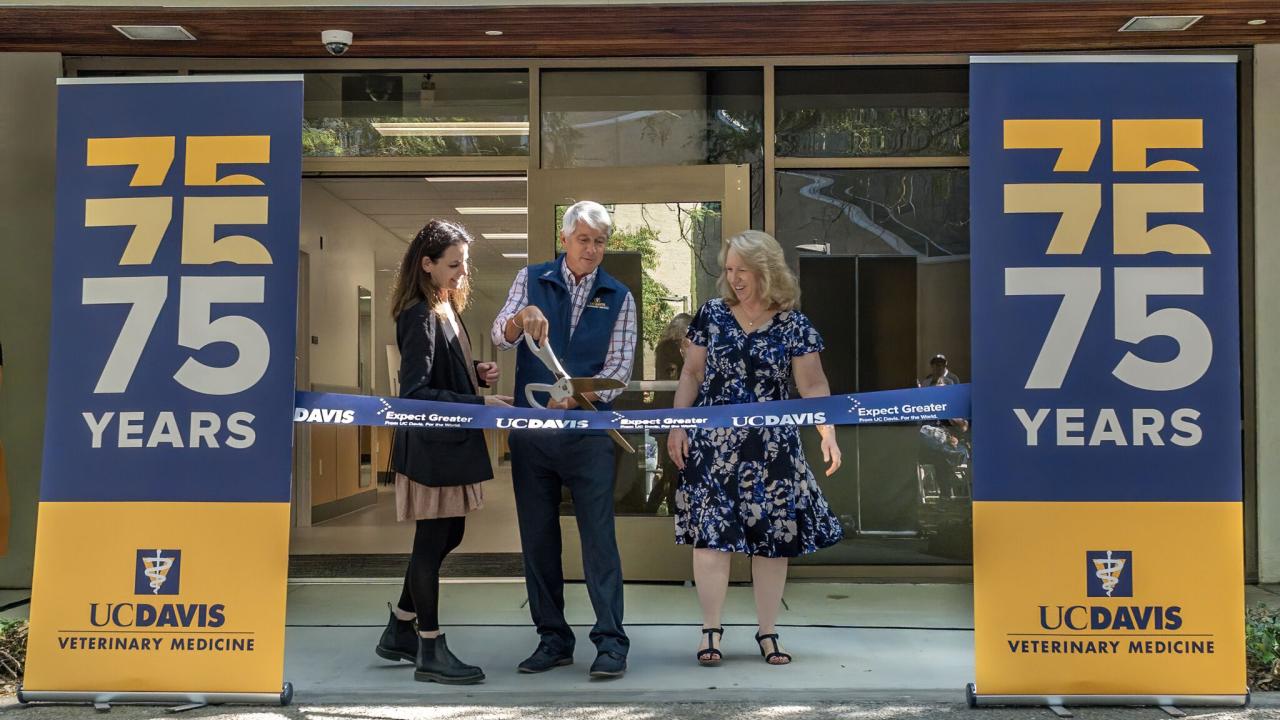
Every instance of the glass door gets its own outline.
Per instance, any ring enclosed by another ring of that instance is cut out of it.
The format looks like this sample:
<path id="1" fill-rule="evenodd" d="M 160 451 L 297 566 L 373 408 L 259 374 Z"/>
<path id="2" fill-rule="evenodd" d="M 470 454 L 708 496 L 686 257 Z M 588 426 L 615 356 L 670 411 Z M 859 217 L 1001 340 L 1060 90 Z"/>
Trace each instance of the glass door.
<path id="1" fill-rule="evenodd" d="M 603 203 L 613 216 L 614 230 L 602 267 L 630 288 L 639 310 L 639 338 L 631 383 L 614 404 L 616 409 L 670 409 L 682 364 L 680 342 L 694 311 L 716 293 L 721 241 L 749 227 L 749 168 L 745 165 L 705 165 L 697 166 L 537 170 L 529 172 L 528 249 L 530 264 L 551 260 L 558 254 L 560 221 L 566 208 L 581 199 Z M 666 454 L 666 433 L 626 433 L 636 454 L 617 453 L 614 495 L 618 541 L 626 580 L 682 580 L 691 579 L 691 548 L 675 544 L 673 522 L 676 469 Z M 566 491 L 561 507 L 566 577 L 581 578 L 580 544 L 571 501 Z M 736 558 L 733 580 L 749 579 L 749 567 L 744 558 Z"/>

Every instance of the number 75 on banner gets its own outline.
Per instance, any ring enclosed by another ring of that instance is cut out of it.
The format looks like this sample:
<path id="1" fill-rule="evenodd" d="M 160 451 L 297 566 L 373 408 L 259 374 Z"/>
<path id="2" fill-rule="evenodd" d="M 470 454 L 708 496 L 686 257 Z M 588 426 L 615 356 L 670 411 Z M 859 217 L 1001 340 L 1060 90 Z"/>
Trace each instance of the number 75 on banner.
<path id="1" fill-rule="evenodd" d="M 230 315 L 211 320 L 211 306 L 216 303 L 264 303 L 265 277 L 181 277 L 178 344 L 196 351 L 215 342 L 229 342 L 239 351 L 235 364 L 214 368 L 189 357 L 173 377 L 182 385 L 204 395 L 233 395 L 254 386 L 264 375 L 270 361 L 270 343 L 262 326 L 245 316 Z M 216 225 L 266 225 L 268 218 L 268 196 L 183 197 L 181 265 L 210 265 L 221 262 L 243 265 L 272 265 L 271 254 L 259 240 L 245 235 L 214 236 Z M 167 276 L 84 278 L 82 304 L 129 304 L 131 308 L 95 388 L 95 393 L 125 393 L 168 295 Z M 84 226 L 89 228 L 131 226 L 133 230 L 118 261 L 119 266 L 151 265 L 173 218 L 174 198 L 169 196 L 86 199 Z M 270 162 L 270 136 L 247 135 L 243 136 L 186 136 L 184 186 L 192 187 L 263 186 L 263 180 L 245 173 L 218 177 L 219 164 L 264 164 Z M 87 145 L 87 166 L 94 167 L 133 165 L 130 188 L 162 187 L 174 163 L 177 137 L 173 136 L 90 138 Z"/>
<path id="2" fill-rule="evenodd" d="M 270 253 L 258 240 L 247 236 L 235 235 L 215 239 L 215 225 L 268 223 L 268 196 L 236 196 L 232 197 L 183 197 L 182 265 L 207 265 L 219 262 L 242 264 L 272 264 Z M 150 265 L 173 218 L 173 196 L 90 199 L 85 200 L 85 227 L 134 226 L 118 264 L 123 265 Z M 241 173 L 217 177 L 218 165 L 269 163 L 270 136 L 192 136 L 186 138 L 184 185 L 193 187 L 263 186 L 261 179 Z M 172 136 L 88 139 L 87 164 L 92 167 L 130 165 L 136 166 L 129 187 L 161 187 L 174 162 L 176 138 Z"/>
<path id="3" fill-rule="evenodd" d="M 1213 350 L 1212 336 L 1202 319 L 1186 309 L 1167 308 L 1147 313 L 1147 297 L 1159 295 L 1204 295 L 1204 267 L 1115 267 L 1115 340 L 1135 345 L 1151 337 L 1166 336 L 1176 341 L 1180 352 L 1171 360 L 1153 363 L 1127 351 L 1111 373 L 1127 385 L 1144 390 L 1165 391 L 1187 387 L 1201 378 L 1211 365 Z M 1027 389 L 1061 389 L 1101 290 L 1101 267 L 1025 267 L 1005 269 L 1005 295 L 1063 295 L 1063 300 L 1025 385 Z M 1149 228 L 1149 215 L 1156 213 L 1204 213 L 1204 183 L 1111 183 L 1113 215 L 1112 255 L 1129 256 L 1161 252 L 1177 255 L 1210 255 L 1210 246 L 1199 232 L 1185 225 L 1168 223 Z M 1045 250 L 1045 255 L 1082 255 L 1102 208 L 1103 184 L 1087 182 L 1004 184 L 1004 213 L 1055 213 L 1061 216 Z M 1111 121 L 1111 170 L 1120 173 L 1194 173 L 1200 170 L 1187 161 L 1172 159 L 1149 162 L 1150 149 L 1203 149 L 1203 119 L 1116 119 Z M 1101 119 L 1010 119 L 1003 122 L 1004 149 L 1059 149 L 1054 173 L 1086 173 L 1093 167 L 1103 138 Z"/>

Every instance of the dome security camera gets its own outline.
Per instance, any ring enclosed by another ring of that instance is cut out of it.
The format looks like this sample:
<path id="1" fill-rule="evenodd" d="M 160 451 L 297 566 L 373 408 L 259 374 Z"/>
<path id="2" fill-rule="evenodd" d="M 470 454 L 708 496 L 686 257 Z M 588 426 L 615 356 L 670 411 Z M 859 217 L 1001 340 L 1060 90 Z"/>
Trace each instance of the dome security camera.
<path id="1" fill-rule="evenodd" d="M 329 54 L 336 56 L 340 56 L 346 53 L 353 41 L 353 35 L 350 31 L 342 30 L 326 30 L 321 33 L 321 38 L 322 42 Z"/>

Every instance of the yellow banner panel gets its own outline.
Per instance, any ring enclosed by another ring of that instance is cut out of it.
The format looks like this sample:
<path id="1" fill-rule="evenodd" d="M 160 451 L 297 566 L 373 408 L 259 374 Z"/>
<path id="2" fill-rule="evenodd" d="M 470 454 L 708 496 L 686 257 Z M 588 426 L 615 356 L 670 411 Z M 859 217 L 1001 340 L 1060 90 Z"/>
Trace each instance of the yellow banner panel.
<path id="1" fill-rule="evenodd" d="M 976 688 L 979 695 L 1244 694 L 1246 690 L 1243 632 L 1244 594 L 1241 503 L 1232 502 L 974 502 L 974 561 Z"/>
<path id="2" fill-rule="evenodd" d="M 282 685 L 289 521 L 289 503 L 42 502 L 39 513 L 25 690 L 37 691 L 240 692 L 279 693 Z"/>

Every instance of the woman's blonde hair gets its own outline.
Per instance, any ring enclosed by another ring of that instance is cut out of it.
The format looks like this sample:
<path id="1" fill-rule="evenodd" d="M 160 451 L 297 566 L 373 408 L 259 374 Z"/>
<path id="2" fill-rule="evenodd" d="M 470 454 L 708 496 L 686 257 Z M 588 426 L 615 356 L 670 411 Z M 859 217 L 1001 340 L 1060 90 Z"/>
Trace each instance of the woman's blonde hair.
<path id="1" fill-rule="evenodd" d="M 759 279 L 761 295 L 769 307 L 784 311 L 796 309 L 799 305 L 800 291 L 796 278 L 786 263 L 783 251 L 777 240 L 767 233 L 754 230 L 748 230 L 731 237 L 724 242 L 719 257 L 722 272 L 717 282 L 717 288 L 726 303 L 734 306 L 738 301 L 723 269 L 727 262 L 727 255 L 731 249 L 738 254 L 748 269 L 754 272 Z"/>

